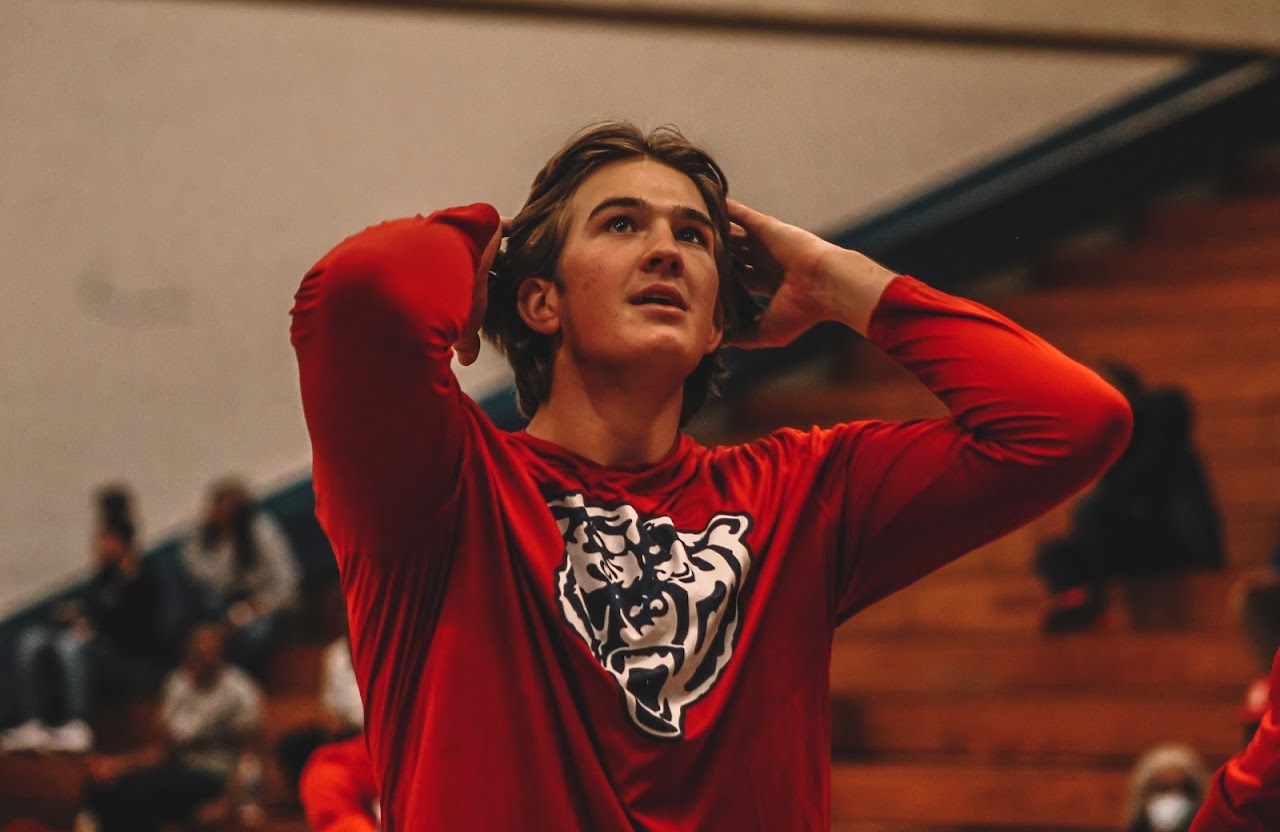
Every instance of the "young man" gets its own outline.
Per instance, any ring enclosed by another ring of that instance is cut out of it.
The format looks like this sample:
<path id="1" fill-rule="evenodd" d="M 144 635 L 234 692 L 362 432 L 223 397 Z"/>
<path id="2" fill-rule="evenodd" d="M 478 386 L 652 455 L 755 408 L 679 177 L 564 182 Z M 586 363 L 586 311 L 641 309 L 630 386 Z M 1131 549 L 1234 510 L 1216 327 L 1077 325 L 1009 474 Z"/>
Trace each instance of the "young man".
<path id="1" fill-rule="evenodd" d="M 292 331 L 313 450 L 317 512 L 338 556 L 386 829 L 720 830 L 826 829 L 829 825 L 829 658 L 833 628 L 863 607 L 1046 510 L 1098 476 L 1126 444 L 1131 419 L 1123 398 L 1090 371 L 978 304 L 945 295 L 726 198 L 724 175 L 711 159 L 671 130 L 646 135 L 616 122 L 582 133 L 547 163 L 511 228 L 506 252 L 488 281 L 502 235 L 495 209 L 479 204 L 382 224 L 347 239 L 311 269 L 297 295 Z M 782 344 L 823 319 L 844 322 L 890 353 L 949 405 L 952 418 L 901 424 L 862 422 L 806 432 L 787 430 L 739 447 L 703 448 L 678 429 L 708 394 L 725 337 L 743 346 Z M 449 359 L 475 360 L 481 322 L 514 366 L 521 405 L 533 418 L 524 432 L 500 432 L 458 387 Z M 759 320 L 740 318 L 740 282 L 772 300 Z"/>

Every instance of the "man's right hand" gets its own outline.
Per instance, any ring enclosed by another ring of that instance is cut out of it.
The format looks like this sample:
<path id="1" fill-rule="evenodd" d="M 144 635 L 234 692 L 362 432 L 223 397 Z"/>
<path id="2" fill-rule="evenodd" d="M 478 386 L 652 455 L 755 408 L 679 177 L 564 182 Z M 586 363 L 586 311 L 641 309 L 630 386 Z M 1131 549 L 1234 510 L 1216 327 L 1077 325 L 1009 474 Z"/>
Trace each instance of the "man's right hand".
<path id="1" fill-rule="evenodd" d="M 500 218 L 499 226 L 482 253 L 477 269 L 474 283 L 472 308 L 462 336 L 453 346 L 455 354 L 462 366 L 469 366 L 477 360 L 481 345 L 480 331 L 487 306 L 487 290 L 489 274 L 502 240 L 509 232 L 512 219 L 504 216 Z"/>

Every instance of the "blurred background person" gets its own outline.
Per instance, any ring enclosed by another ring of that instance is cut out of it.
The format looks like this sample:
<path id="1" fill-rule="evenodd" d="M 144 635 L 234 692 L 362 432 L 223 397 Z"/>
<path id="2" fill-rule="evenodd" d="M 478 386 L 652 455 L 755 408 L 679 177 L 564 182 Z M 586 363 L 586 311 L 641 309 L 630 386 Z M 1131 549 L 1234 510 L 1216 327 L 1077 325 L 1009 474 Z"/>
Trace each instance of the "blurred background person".
<path id="1" fill-rule="evenodd" d="M 1213 774 L 1207 795 L 1192 824 L 1192 832 L 1268 832 L 1280 828 L 1280 724 L 1276 721 L 1280 712 L 1280 652 L 1273 659 L 1265 699 L 1255 732 L 1245 748 L 1230 759 Z"/>
<path id="2" fill-rule="evenodd" d="M 1125 828 L 1126 832 L 1187 832 L 1198 808 L 1204 800 L 1208 783 L 1208 773 L 1198 753 L 1188 746 L 1170 743 L 1157 746 L 1143 755 L 1136 764 L 1131 777 Z"/>
<path id="3" fill-rule="evenodd" d="M 219 616 L 228 624 L 227 658 L 256 675 L 261 674 L 262 665 L 285 620 L 298 600 L 299 578 L 295 557 L 281 528 L 263 512 L 245 484 L 238 478 L 230 477 L 215 482 L 209 490 L 205 514 L 197 529 L 182 548 L 182 562 L 193 584 L 202 617 Z"/>
<path id="4" fill-rule="evenodd" d="M 138 527 L 129 490 L 121 485 L 103 487 L 96 496 L 96 519 L 92 543 L 95 571 L 80 601 L 63 602 L 54 608 L 51 622 L 25 630 L 18 639 L 17 657 L 23 722 L 0 737 L 0 750 L 87 753 L 94 743 L 88 719 L 96 702 L 153 693 L 170 664 L 173 652 L 161 620 L 165 609 L 164 586 L 151 562 L 141 557 L 137 545 Z"/>
<path id="5" fill-rule="evenodd" d="M 377 787 L 363 734 L 325 745 L 317 749 L 303 770 L 299 788 L 299 799 L 312 832 L 376 832 L 380 827 L 380 812 Z"/>
<path id="6" fill-rule="evenodd" d="M 1251 653 L 1257 664 L 1259 676 L 1247 689 L 1242 714 L 1242 720 L 1246 742 L 1251 739 L 1268 704 L 1271 684 L 1268 674 L 1275 656 L 1280 647 L 1280 536 L 1278 536 L 1267 562 L 1259 568 L 1247 571 L 1232 588 L 1231 604 Z"/>
<path id="7" fill-rule="evenodd" d="M 1121 363 L 1101 363 L 1099 373 L 1122 393 L 1131 405 L 1135 423 L 1131 440 L 1123 454 L 1074 507 L 1070 532 L 1046 542 L 1037 553 L 1036 566 L 1052 598 L 1042 627 L 1046 633 L 1067 633 L 1097 627 L 1108 608 L 1108 587 L 1113 579 L 1136 580 L 1197 570 L 1222 568 L 1224 563 L 1221 522 L 1192 433 L 1192 406 L 1184 391 L 1174 387 L 1146 387 L 1136 372 Z M 1134 590 L 1129 600 L 1134 621 L 1176 618 L 1176 614 L 1151 616 L 1148 610 L 1134 608 L 1143 603 L 1141 590 Z M 1164 598 L 1164 605 L 1176 604 L 1177 598 Z"/>
<path id="8" fill-rule="evenodd" d="M 262 776 L 262 763 L 258 754 L 262 728 L 262 693 L 245 672 L 223 661 L 223 625 L 204 622 L 191 630 L 183 663 L 165 679 L 160 718 L 164 740 L 131 753 L 91 757 L 85 789 L 85 809 L 77 819 L 76 832 L 98 829 L 102 832 L 154 832 L 168 823 L 192 821 L 211 825 L 234 819 L 252 822 L 261 815 L 257 803 Z"/>
<path id="9" fill-rule="evenodd" d="M 352 662 L 350 642 L 346 630 L 345 609 L 340 595 L 334 594 L 327 598 L 325 619 L 343 633 L 325 648 L 322 660 L 319 698 L 322 706 L 320 720 L 288 731 L 281 737 L 276 746 L 276 757 L 291 794 L 297 794 L 301 774 L 312 754 L 322 745 L 346 739 L 364 732 L 364 709 Z"/>

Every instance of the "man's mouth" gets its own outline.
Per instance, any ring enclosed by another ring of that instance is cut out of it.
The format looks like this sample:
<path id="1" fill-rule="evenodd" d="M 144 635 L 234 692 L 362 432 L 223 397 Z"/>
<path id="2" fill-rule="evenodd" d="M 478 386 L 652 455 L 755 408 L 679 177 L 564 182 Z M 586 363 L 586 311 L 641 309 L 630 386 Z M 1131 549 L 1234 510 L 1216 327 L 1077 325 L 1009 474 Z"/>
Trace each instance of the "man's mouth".
<path id="1" fill-rule="evenodd" d="M 633 305 L 655 305 L 687 311 L 688 307 L 682 295 L 675 287 L 665 284 L 656 284 L 645 288 L 629 297 L 629 302 Z"/>

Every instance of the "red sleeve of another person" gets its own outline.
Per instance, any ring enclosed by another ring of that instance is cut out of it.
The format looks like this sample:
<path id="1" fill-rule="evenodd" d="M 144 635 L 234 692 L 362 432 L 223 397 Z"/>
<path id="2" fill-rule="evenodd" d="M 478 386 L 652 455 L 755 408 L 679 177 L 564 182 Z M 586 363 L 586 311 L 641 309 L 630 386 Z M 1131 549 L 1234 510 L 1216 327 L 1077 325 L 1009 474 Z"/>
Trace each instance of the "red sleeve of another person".
<path id="1" fill-rule="evenodd" d="M 377 789 L 364 737 L 360 735 L 346 740 L 322 746 L 311 756 L 303 770 L 299 784 L 299 798 L 310 828 L 314 832 L 376 832 L 378 827 L 373 808 L 377 799 Z"/>
<path id="2" fill-rule="evenodd" d="M 1234 757 L 1214 774 L 1209 795 L 1194 820 L 1190 832 L 1273 832 L 1280 829 L 1280 714 L 1280 652 L 1273 664 L 1270 680 L 1270 702 L 1253 739 L 1244 751 Z"/>

